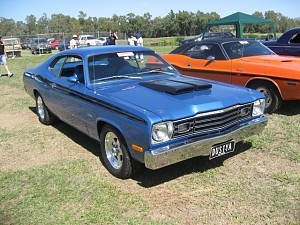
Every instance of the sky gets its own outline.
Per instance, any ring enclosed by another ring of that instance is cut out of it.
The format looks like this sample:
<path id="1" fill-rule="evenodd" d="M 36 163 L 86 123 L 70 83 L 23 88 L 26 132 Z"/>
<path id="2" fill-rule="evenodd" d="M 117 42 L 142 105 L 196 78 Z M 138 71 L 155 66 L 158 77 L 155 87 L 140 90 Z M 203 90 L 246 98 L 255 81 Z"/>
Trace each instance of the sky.
<path id="1" fill-rule="evenodd" d="M 119 16 L 125 16 L 130 13 L 141 16 L 148 12 L 152 15 L 152 20 L 156 17 L 165 17 L 173 10 L 175 14 L 181 11 L 186 11 L 196 13 L 198 10 L 205 13 L 217 12 L 221 18 L 237 12 L 242 12 L 248 14 L 252 14 L 257 11 L 264 14 L 266 11 L 273 10 L 273 11 L 289 18 L 300 18 L 300 0 L 274 0 L 270 1 L 254 0 L 245 1 L 241 0 L 188 0 L 178 0 L 174 1 L 168 0 L 138 0 L 134 1 L 118 0 L 113 1 L 89 0 L 52 0 L 48 1 L 40 0 L 28 0 L 24 1 L 20 0 L 0 0 L 1 9 L 0 16 L 8 19 L 12 19 L 15 21 L 21 21 L 25 22 L 26 16 L 33 15 L 38 19 L 42 17 L 44 12 L 50 19 L 52 14 L 63 14 L 78 19 L 79 11 L 82 11 L 87 14 L 87 17 L 106 17 L 110 18 L 115 14 Z"/>

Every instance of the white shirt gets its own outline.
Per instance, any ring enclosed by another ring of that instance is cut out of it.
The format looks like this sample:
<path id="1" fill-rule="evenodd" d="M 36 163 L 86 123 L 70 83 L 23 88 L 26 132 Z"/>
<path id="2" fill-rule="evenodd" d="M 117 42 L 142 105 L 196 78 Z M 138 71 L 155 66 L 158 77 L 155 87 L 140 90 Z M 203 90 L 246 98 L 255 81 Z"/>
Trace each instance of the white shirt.
<path id="1" fill-rule="evenodd" d="M 140 36 L 137 40 L 137 46 L 143 46 L 143 38 L 141 37 Z"/>
<path id="2" fill-rule="evenodd" d="M 128 40 L 129 45 L 134 45 L 134 41 L 133 37 L 129 37 Z"/>
<path id="3" fill-rule="evenodd" d="M 72 40 L 71 38 L 70 45 L 71 50 L 73 48 L 77 48 L 77 41 L 73 38 Z"/>

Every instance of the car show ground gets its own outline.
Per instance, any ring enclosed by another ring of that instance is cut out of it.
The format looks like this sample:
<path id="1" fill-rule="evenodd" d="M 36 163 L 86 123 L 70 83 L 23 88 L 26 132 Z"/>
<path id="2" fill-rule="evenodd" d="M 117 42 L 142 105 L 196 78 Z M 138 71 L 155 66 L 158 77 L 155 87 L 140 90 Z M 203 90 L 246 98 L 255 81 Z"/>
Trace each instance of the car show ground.
<path id="1" fill-rule="evenodd" d="M 270 121 L 263 132 L 239 144 L 233 154 L 213 160 L 208 160 L 208 157 L 199 157 L 154 171 L 144 168 L 131 179 L 123 180 L 113 177 L 102 165 L 98 157 L 99 144 L 66 124 L 58 123 L 52 126 L 44 126 L 38 120 L 35 110 L 35 102 L 25 92 L 22 85 L 22 73 L 25 68 L 34 66 L 47 56 L 26 56 L 8 61 L 16 76 L 10 79 L 4 76 L 0 78 L 1 99 L 0 104 L 0 224 L 198 224 L 299 224 L 300 198 L 300 143 L 299 139 L 300 125 L 300 101 L 285 103 L 279 112 L 268 116 Z"/>

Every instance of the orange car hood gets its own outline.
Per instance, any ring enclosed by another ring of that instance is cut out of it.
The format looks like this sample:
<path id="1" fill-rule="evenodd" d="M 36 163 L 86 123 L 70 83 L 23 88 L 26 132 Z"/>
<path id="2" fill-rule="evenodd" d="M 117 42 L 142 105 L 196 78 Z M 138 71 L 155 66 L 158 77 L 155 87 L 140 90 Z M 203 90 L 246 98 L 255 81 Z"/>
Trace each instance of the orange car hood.
<path id="1" fill-rule="evenodd" d="M 296 57 L 292 57 L 275 55 L 263 55 L 261 56 L 256 56 L 246 57 L 238 59 L 240 62 L 244 62 L 246 63 L 242 66 L 249 72 L 250 71 L 254 72 L 258 74 L 263 74 L 281 77 L 283 77 L 300 80 L 300 58 Z"/>

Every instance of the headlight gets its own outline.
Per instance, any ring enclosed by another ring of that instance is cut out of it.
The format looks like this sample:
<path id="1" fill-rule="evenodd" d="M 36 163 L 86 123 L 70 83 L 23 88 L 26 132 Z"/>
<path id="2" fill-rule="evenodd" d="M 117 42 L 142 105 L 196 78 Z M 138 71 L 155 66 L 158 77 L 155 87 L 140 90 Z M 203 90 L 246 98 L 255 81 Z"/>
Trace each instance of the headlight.
<path id="1" fill-rule="evenodd" d="M 252 116 L 258 116 L 263 114 L 265 109 L 265 99 L 258 99 L 260 100 L 256 100 L 254 103 L 253 107 Z"/>
<path id="2" fill-rule="evenodd" d="M 154 143 L 167 141 L 171 139 L 173 132 L 174 128 L 173 127 L 173 123 L 171 122 L 164 122 L 162 123 L 161 123 L 153 125 L 152 130 L 152 142 Z"/>

